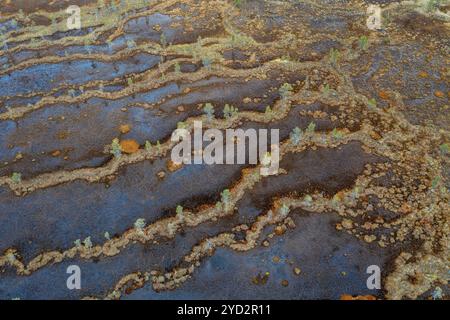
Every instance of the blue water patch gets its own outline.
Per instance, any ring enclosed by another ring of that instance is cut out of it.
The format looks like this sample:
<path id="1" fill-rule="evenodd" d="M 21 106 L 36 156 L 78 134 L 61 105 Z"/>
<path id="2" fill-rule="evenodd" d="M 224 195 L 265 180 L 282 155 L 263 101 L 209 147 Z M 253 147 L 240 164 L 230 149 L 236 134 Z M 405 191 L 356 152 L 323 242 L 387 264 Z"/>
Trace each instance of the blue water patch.
<path id="1" fill-rule="evenodd" d="M 112 63 L 107 63 L 90 60 L 57 63 L 55 64 L 44 64 L 32 66 L 28 68 L 14 72 L 10 75 L 2 75 L 0 78 L 0 96 L 11 96 L 36 92 L 48 91 L 56 87 L 62 83 L 73 85 L 80 85 L 92 80 L 110 80 L 131 73 L 141 72 L 154 66 L 160 61 L 159 57 L 146 54 L 139 54 L 129 61 L 123 61 Z"/>

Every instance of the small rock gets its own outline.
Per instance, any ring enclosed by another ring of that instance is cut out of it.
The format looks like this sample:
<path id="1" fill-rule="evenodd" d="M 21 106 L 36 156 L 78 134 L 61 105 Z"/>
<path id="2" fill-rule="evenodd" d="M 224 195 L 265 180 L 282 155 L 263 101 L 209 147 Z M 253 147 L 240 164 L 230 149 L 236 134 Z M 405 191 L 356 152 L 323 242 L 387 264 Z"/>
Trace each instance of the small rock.
<path id="1" fill-rule="evenodd" d="M 374 235 L 365 235 L 364 237 L 364 241 L 368 243 L 370 243 L 374 241 L 375 239 L 376 241 L 376 236 Z"/>
<path id="2" fill-rule="evenodd" d="M 180 163 L 179 164 L 172 161 L 173 160 L 168 160 L 166 164 L 167 168 L 170 172 L 173 172 L 179 170 L 182 166 L 184 164 Z"/>
<path id="3" fill-rule="evenodd" d="M 52 154 L 50 154 L 54 157 L 57 157 L 61 155 L 61 151 L 59 150 L 55 150 L 57 151 L 52 152 Z"/>
<path id="4" fill-rule="evenodd" d="M 164 179 L 165 175 L 165 172 L 163 171 L 161 171 L 157 173 L 158 178 L 163 179 Z"/>
<path id="5" fill-rule="evenodd" d="M 119 130 L 122 134 L 126 134 L 126 133 L 130 132 L 131 128 L 130 125 L 126 124 L 122 125 L 120 125 Z"/>
<path id="6" fill-rule="evenodd" d="M 275 229 L 275 234 L 279 236 L 283 234 L 284 234 L 285 230 L 280 226 L 277 226 Z"/>
<path id="7" fill-rule="evenodd" d="M 342 222 L 342 226 L 346 229 L 351 229 L 353 226 L 353 224 L 351 220 L 349 219 L 343 219 Z"/>

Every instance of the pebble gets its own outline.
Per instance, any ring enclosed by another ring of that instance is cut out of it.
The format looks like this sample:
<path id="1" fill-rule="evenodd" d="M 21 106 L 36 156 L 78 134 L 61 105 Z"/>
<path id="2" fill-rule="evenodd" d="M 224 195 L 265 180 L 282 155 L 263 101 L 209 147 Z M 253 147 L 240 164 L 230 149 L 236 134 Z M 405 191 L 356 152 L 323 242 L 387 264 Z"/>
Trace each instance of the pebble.
<path id="1" fill-rule="evenodd" d="M 165 172 L 163 171 L 161 171 L 157 173 L 158 178 L 163 179 L 165 178 Z"/>

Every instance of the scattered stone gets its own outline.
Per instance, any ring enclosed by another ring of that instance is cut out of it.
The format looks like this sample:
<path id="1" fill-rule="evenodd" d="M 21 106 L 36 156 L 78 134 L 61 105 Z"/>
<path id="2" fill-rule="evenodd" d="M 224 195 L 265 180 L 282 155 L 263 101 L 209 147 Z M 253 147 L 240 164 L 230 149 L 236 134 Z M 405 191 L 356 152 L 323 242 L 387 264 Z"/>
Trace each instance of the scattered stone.
<path id="1" fill-rule="evenodd" d="M 276 226 L 275 230 L 275 234 L 279 236 L 284 234 L 285 230 L 282 226 Z"/>
<path id="2" fill-rule="evenodd" d="M 301 271 L 301 269 L 297 267 L 296 266 L 293 270 L 295 275 L 300 275 Z"/>
<path id="3" fill-rule="evenodd" d="M 256 285 L 261 285 L 266 284 L 270 274 L 271 273 L 267 272 L 263 275 L 260 274 L 262 273 L 260 273 L 252 279 L 252 283 Z"/>
<path id="4" fill-rule="evenodd" d="M 376 241 L 376 236 L 374 235 L 364 235 L 364 241 L 368 243 L 370 243 L 374 241 L 375 239 Z"/>
<path id="5" fill-rule="evenodd" d="M 342 226 L 346 229 L 352 229 L 353 225 L 353 222 L 349 219 L 343 219 L 342 222 Z"/>
<path id="6" fill-rule="evenodd" d="M 158 178 L 160 179 L 164 179 L 166 174 L 165 173 L 164 171 L 161 171 L 157 173 Z"/>
<path id="7" fill-rule="evenodd" d="M 180 163 L 179 164 L 172 161 L 173 160 L 168 160 L 166 164 L 167 168 L 170 172 L 173 172 L 179 170 L 183 165 L 184 164 Z"/>
<path id="8" fill-rule="evenodd" d="M 126 124 L 122 125 L 120 125 L 119 130 L 122 134 L 126 134 L 126 133 L 130 132 L 131 128 L 130 125 Z"/>
<path id="9" fill-rule="evenodd" d="M 61 155 L 61 151 L 60 150 L 56 150 L 50 154 L 54 157 L 59 157 Z"/>

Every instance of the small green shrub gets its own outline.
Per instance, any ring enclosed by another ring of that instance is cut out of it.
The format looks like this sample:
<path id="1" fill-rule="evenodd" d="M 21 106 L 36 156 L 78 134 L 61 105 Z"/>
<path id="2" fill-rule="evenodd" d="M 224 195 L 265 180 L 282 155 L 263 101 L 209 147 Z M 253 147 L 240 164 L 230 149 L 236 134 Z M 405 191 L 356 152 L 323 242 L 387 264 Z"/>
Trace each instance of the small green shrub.
<path id="1" fill-rule="evenodd" d="M 295 127 L 292 131 L 290 135 L 291 141 L 293 145 L 298 145 L 300 142 L 303 134 L 301 129 L 297 127 Z"/>
<path id="2" fill-rule="evenodd" d="M 330 51 L 329 55 L 329 59 L 332 64 L 332 65 L 336 66 L 338 63 L 340 58 L 340 54 L 338 50 L 334 48 L 333 47 Z"/>
<path id="3" fill-rule="evenodd" d="M 16 184 L 21 183 L 22 177 L 21 173 L 13 172 L 12 177 L 11 175 L 11 180 Z"/>
<path id="4" fill-rule="evenodd" d="M 310 134 L 313 134 L 314 133 L 316 128 L 316 124 L 314 122 L 310 122 L 310 123 L 306 129 L 306 132 Z"/>
<path id="5" fill-rule="evenodd" d="M 279 93 L 282 98 L 284 99 L 291 95 L 293 90 L 293 89 L 292 85 L 288 83 L 284 83 L 279 89 Z"/>
<path id="6" fill-rule="evenodd" d="M 230 193 L 229 189 L 225 189 L 221 194 L 221 199 L 222 203 L 226 205 L 230 202 L 231 192 Z"/>
<path id="7" fill-rule="evenodd" d="M 359 47 L 361 50 L 366 51 L 368 47 L 368 37 L 364 35 L 360 37 L 358 41 Z"/>
<path id="8" fill-rule="evenodd" d="M 213 118 L 214 120 L 214 106 L 210 103 L 206 103 L 204 106 L 203 110 L 207 116 L 207 117 L 210 122 Z"/>
<path id="9" fill-rule="evenodd" d="M 338 140 L 342 139 L 343 135 L 341 131 L 340 133 L 339 129 L 338 131 L 337 128 L 334 128 L 332 132 L 332 135 L 334 139 Z"/>
<path id="10" fill-rule="evenodd" d="M 120 144 L 119 139 L 116 138 L 112 140 L 110 151 L 116 158 L 120 158 L 121 154 L 122 154 L 122 150 Z"/>
<path id="11" fill-rule="evenodd" d="M 376 108 L 377 104 L 376 100 L 373 98 L 372 98 L 368 100 L 368 104 L 369 108 Z"/>
<path id="12" fill-rule="evenodd" d="M 140 230 L 144 229 L 146 224 L 145 219 L 141 218 L 140 218 L 136 220 L 134 224 L 135 229 Z"/>
<path id="13" fill-rule="evenodd" d="M 235 117 L 238 113 L 238 109 L 233 106 L 228 105 L 230 104 L 225 104 L 223 111 L 224 117 L 227 119 Z"/>
<path id="14" fill-rule="evenodd" d="M 450 145 L 446 143 L 442 144 L 441 144 L 439 148 L 440 148 L 441 153 L 445 155 L 450 153 Z"/>
<path id="15" fill-rule="evenodd" d="M 84 247 L 88 249 L 92 248 L 93 245 L 91 241 L 91 237 L 89 235 L 88 237 L 84 239 L 83 243 Z"/>
<path id="16" fill-rule="evenodd" d="M 147 140 L 146 142 L 145 140 L 145 149 L 147 152 L 151 152 L 152 148 L 151 142 Z"/>

